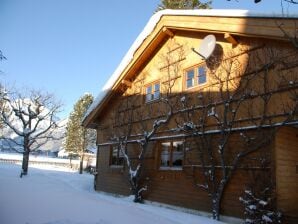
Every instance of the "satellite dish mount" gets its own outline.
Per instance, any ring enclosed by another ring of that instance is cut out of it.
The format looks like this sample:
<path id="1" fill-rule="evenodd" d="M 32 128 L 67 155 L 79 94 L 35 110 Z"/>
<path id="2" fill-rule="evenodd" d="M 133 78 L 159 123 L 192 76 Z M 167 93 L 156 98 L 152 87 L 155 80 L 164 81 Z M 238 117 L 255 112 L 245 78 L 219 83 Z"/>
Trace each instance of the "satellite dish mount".
<path id="1" fill-rule="evenodd" d="M 203 60 L 207 60 L 211 55 L 214 51 L 216 44 L 216 39 L 214 35 L 207 35 L 202 41 L 200 45 L 198 50 L 194 49 L 196 48 L 191 48 L 193 52 L 199 55 L 199 56 L 203 58 Z"/>

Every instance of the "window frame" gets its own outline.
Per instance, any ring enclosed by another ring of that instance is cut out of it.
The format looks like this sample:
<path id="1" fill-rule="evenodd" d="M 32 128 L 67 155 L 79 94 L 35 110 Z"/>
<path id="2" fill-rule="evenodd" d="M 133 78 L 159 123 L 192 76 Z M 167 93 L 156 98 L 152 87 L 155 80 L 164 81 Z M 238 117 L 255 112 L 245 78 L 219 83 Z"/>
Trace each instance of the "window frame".
<path id="1" fill-rule="evenodd" d="M 195 70 L 194 68 L 192 69 L 188 69 L 186 72 L 185 83 L 186 89 L 189 89 L 195 87 Z M 192 81 L 191 82 L 191 86 L 189 87 L 188 85 L 190 80 Z M 191 74 L 192 74 L 192 78 L 190 79 L 189 76 Z"/>
<path id="2" fill-rule="evenodd" d="M 194 88 L 203 86 L 207 84 L 208 82 L 208 74 L 207 67 L 205 63 L 202 63 L 188 68 L 186 69 L 185 70 L 184 80 L 183 85 L 185 90 L 193 89 Z M 204 77 L 201 75 L 200 74 L 200 68 L 204 68 L 205 73 L 205 82 L 201 83 L 199 83 L 200 77 Z M 193 74 L 192 82 L 192 86 L 188 87 L 188 81 L 190 80 L 188 75 L 191 70 Z"/>
<path id="3" fill-rule="evenodd" d="M 207 83 L 207 67 L 205 64 L 197 67 L 196 66 L 197 73 L 197 77 L 196 75 L 197 79 L 197 85 L 203 85 Z M 202 83 L 199 82 L 201 76 L 202 77 L 201 73 L 200 75 L 200 70 L 201 68 L 205 70 L 204 71 L 205 81 Z"/>
<path id="4" fill-rule="evenodd" d="M 120 156 L 120 154 L 122 154 L 120 149 L 118 145 L 111 145 L 110 148 L 110 157 L 109 166 L 112 168 L 123 168 L 125 163 L 124 156 L 125 155 Z M 117 150 L 116 163 L 113 163 L 113 156 L 114 150 Z M 122 158 L 122 160 L 119 159 Z"/>
<path id="5" fill-rule="evenodd" d="M 149 103 L 160 100 L 161 96 L 161 84 L 159 80 L 152 82 L 145 85 L 144 84 L 144 89 L 145 103 Z M 150 99 L 148 99 L 149 92 L 148 94 L 147 92 L 148 88 L 151 88 L 150 97 Z M 156 85 L 160 86 L 159 87 L 157 92 L 157 90 Z M 158 97 L 155 97 L 157 93 L 158 93 Z"/>
<path id="6" fill-rule="evenodd" d="M 159 147 L 159 157 L 158 166 L 159 170 L 183 170 L 183 167 L 185 159 L 185 142 L 182 140 L 172 141 L 174 140 L 168 140 L 170 141 L 166 141 L 160 142 Z M 174 150 L 174 143 L 177 143 L 182 146 L 182 154 L 181 165 L 173 165 L 174 161 L 174 152 L 179 152 L 181 151 Z M 163 148 L 163 144 L 166 144 L 169 143 L 168 151 L 169 165 L 165 166 L 166 165 L 162 165 L 162 158 Z"/>

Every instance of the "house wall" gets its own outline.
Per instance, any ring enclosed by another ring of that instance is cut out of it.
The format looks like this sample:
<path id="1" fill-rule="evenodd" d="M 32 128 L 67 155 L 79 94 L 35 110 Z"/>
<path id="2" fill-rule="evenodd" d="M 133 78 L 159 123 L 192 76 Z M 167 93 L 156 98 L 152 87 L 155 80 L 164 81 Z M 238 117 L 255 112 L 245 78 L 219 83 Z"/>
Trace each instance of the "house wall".
<path id="1" fill-rule="evenodd" d="M 298 191 L 297 193 L 298 185 L 298 128 L 287 127 L 280 130 L 277 135 L 275 142 L 276 176 L 277 204 L 278 209 L 286 216 L 287 220 L 292 221 L 292 223 L 298 223 L 298 216 L 297 218 L 298 210 L 297 204 L 298 200 Z"/>
<path id="2" fill-rule="evenodd" d="M 159 202 L 192 209 L 209 212 L 211 208 L 210 197 L 207 192 L 198 186 L 198 184 L 203 184 L 202 168 L 200 168 L 200 162 L 198 154 L 193 147 L 185 155 L 186 159 L 182 169 L 161 169 L 159 166 L 160 161 L 159 154 L 159 146 L 162 141 L 152 142 L 147 153 L 143 174 L 143 184 L 148 186 L 148 190 L 143 194 L 146 200 Z M 244 190 L 248 188 L 258 187 L 265 182 L 271 182 L 271 165 L 263 169 L 257 168 L 260 164 L 250 161 L 255 161 L 254 158 L 259 157 L 259 153 L 254 153 L 244 160 L 240 168 L 235 172 L 233 177 L 225 190 L 221 211 L 221 213 L 230 216 L 243 217 L 244 207 L 239 200 L 239 197 L 244 196 Z M 126 166 L 110 166 L 110 146 L 100 146 L 98 161 L 97 190 L 122 195 L 128 195 L 132 193 L 129 190 L 130 186 L 128 180 L 128 171 Z M 230 144 L 234 146 L 240 146 L 240 141 L 239 133 L 235 133 L 231 138 Z M 262 150 L 262 153 L 267 155 L 273 150 L 271 145 Z M 235 147 L 228 147 L 228 154 L 233 154 L 237 152 Z M 251 184 L 261 180 L 262 183 Z M 217 169 L 218 175 L 220 175 L 221 170 Z M 270 164 L 271 157 L 269 155 L 268 162 Z M 131 153 L 131 158 L 137 153 Z M 187 139 L 188 142 L 194 141 L 191 139 Z M 133 151 L 131 146 L 129 146 L 129 150 Z"/>
<path id="3" fill-rule="evenodd" d="M 110 146 L 106 146 L 104 147 L 99 147 L 98 155 L 97 168 L 97 177 L 95 181 L 96 181 L 96 190 L 117 194 L 124 195 L 128 195 L 130 191 L 129 192 L 129 187 L 127 179 L 125 175 L 124 174 L 123 168 L 119 167 L 110 167 Z"/>
<path id="4" fill-rule="evenodd" d="M 161 93 L 172 101 L 175 109 L 181 107 L 180 97 L 189 96 L 189 104 L 199 105 L 198 95 L 205 94 L 204 97 L 210 97 L 216 101 L 221 97 L 218 91 L 219 81 L 208 77 L 208 84 L 187 90 L 183 87 L 185 70 L 204 61 L 190 49 L 200 45 L 202 39 L 207 33 L 176 31 L 174 38 L 168 38 L 154 51 L 154 55 L 145 61 L 130 79 L 131 87 L 123 85 L 112 97 L 98 119 L 98 134 L 97 141 L 100 145 L 98 154 L 96 190 L 125 195 L 130 194 L 126 167 L 119 167 L 111 166 L 110 161 L 111 153 L 110 149 L 113 136 L 119 136 L 128 134 L 129 118 L 133 118 L 132 127 L 132 133 L 135 139 L 142 133 L 143 129 L 151 130 L 154 120 L 167 113 L 168 108 L 160 101 L 144 104 L 145 85 L 161 80 Z M 200 177 L 200 169 L 193 167 L 198 157 L 195 153 L 185 154 L 192 162 L 184 166 L 182 170 L 159 170 L 159 141 L 154 141 L 147 152 L 145 165 L 144 180 L 148 186 L 148 191 L 145 192 L 145 199 L 205 211 L 210 211 L 210 199 L 205 191 L 195 186 L 194 177 Z M 269 49 L 279 52 L 291 49 L 289 45 L 272 41 L 242 37 L 238 37 L 239 44 L 235 46 L 225 40 L 222 35 L 217 34 L 217 47 L 214 60 L 210 66 L 220 74 L 224 75 L 230 72 L 231 80 L 228 91 L 239 88 L 237 85 L 243 73 L 253 73 L 270 60 L 270 52 L 266 51 L 264 44 L 269 45 Z M 239 202 L 239 198 L 252 179 L 247 177 L 252 173 L 251 169 L 242 168 L 236 172 L 225 190 L 221 209 L 223 214 L 242 217 L 243 208 Z M 282 158 L 276 153 L 277 169 L 278 194 L 281 198 L 278 204 L 288 212 L 287 202 L 283 202 L 286 194 L 281 190 L 283 181 L 279 175 L 283 167 L 281 166 Z M 253 113 L 258 114 L 262 108 L 261 99 L 253 99 L 239 110 L 237 119 L 248 117 L 247 108 L 251 108 Z M 287 102 L 287 94 L 281 94 L 268 105 L 272 115 L 277 114 L 284 109 L 278 102 Z M 176 114 L 168 125 L 160 129 L 157 136 L 164 137 L 176 134 L 169 129 L 176 127 Z M 238 149 L 236 145 L 240 142 L 238 132 L 230 140 L 230 146 L 227 155 L 235 155 Z M 276 83 L 280 84 L 276 75 L 277 71 L 281 72 L 280 67 L 270 73 L 268 81 L 271 87 L 275 88 Z M 272 178 L 272 169 L 261 170 L 253 173 L 261 178 Z M 256 77 L 254 82 L 248 88 L 257 90 L 264 86 L 265 81 Z M 249 126 L 254 123 L 247 121 L 241 121 L 237 127 Z M 216 127 L 216 121 L 210 119 L 210 129 Z M 268 155 L 273 150 L 271 144 L 265 149 Z M 131 154 L 136 156 L 136 148 L 132 147 Z M 247 52 L 254 54 L 249 61 Z M 175 71 L 168 70 L 169 63 Z M 272 118 L 273 121 L 279 121 L 280 117 Z M 272 164 L 271 156 L 269 156 L 270 168 Z M 217 106 L 218 111 L 222 110 L 222 106 Z M 293 61 L 293 57 L 289 56 L 288 60 Z M 200 117 L 200 111 L 195 115 Z M 248 159 L 244 164 L 250 164 Z M 233 66 L 229 67 L 232 60 Z M 170 88 L 169 82 L 173 84 Z M 250 62 L 252 65 L 247 66 Z"/>

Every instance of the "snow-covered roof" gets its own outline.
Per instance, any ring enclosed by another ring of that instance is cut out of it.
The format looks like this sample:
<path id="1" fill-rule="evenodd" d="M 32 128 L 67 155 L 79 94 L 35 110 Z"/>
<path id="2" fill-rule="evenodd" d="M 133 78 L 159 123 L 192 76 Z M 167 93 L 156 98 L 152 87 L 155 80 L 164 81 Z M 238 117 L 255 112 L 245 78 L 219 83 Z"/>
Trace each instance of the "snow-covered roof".
<path id="1" fill-rule="evenodd" d="M 58 157 L 66 157 L 70 154 L 64 149 L 60 150 L 58 153 Z"/>
<path id="2" fill-rule="evenodd" d="M 175 10 L 168 9 L 157 12 L 153 15 L 148 22 L 142 31 L 132 45 L 124 57 L 119 65 L 104 86 L 98 95 L 88 109 L 85 115 L 83 121 L 101 104 L 105 97 L 109 94 L 124 70 L 129 64 L 133 58 L 133 55 L 143 42 L 150 34 L 160 20 L 162 16 L 166 15 L 179 16 L 198 16 L 202 17 L 206 16 L 223 17 L 229 17 L 260 18 L 298 18 L 298 14 L 286 15 L 274 13 L 253 12 L 246 10 L 237 10 L 233 9 L 229 10 L 225 9 L 207 9 L 185 10 Z"/>

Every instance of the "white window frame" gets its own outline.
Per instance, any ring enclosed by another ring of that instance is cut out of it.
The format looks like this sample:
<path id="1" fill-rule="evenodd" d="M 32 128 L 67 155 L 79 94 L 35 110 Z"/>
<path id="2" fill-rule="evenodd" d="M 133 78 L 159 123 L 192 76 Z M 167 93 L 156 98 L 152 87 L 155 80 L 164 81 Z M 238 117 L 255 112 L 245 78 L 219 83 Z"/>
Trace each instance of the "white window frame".
<path id="1" fill-rule="evenodd" d="M 207 73 L 207 69 L 206 64 L 199 64 L 201 65 L 194 66 L 188 69 L 186 69 L 185 74 L 184 83 L 184 87 L 185 89 L 189 89 L 204 85 L 206 84 L 208 80 Z M 199 82 L 201 77 L 203 76 L 204 75 L 205 76 L 204 79 L 205 81 L 201 83 Z M 190 79 L 189 79 L 189 75 L 191 71 L 193 75 L 194 76 Z M 200 69 L 204 69 L 204 71 L 203 75 L 201 73 L 200 75 Z M 191 80 L 191 86 L 188 86 L 189 82 L 189 80 Z"/>
<path id="2" fill-rule="evenodd" d="M 158 81 L 147 85 L 145 85 L 145 101 L 146 103 L 158 100 L 160 99 L 160 92 L 161 86 L 159 81 Z M 148 90 L 150 87 L 150 92 L 148 92 Z M 158 87 L 158 88 L 155 87 L 159 86 Z"/>

